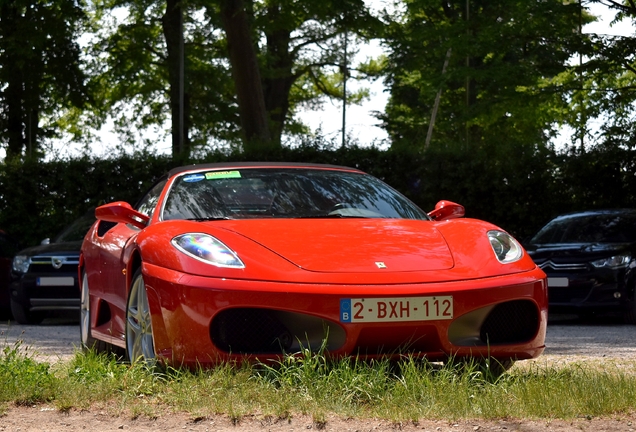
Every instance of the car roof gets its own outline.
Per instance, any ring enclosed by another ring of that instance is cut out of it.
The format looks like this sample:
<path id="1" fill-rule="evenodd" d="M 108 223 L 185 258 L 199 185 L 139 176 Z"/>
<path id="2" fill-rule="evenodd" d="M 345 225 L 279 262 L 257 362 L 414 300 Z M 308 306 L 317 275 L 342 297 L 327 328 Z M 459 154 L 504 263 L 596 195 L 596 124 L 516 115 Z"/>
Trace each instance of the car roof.
<path id="1" fill-rule="evenodd" d="M 622 208 L 618 209 L 601 209 L 581 211 L 573 212 L 559 215 L 552 220 L 557 220 L 563 218 L 571 218 L 601 215 L 629 214 L 636 214 L 636 209 L 626 208 Z"/>
<path id="2" fill-rule="evenodd" d="M 204 170 L 209 169 L 211 170 L 222 169 L 259 168 L 307 168 L 316 169 L 339 170 L 343 170 L 363 173 L 363 171 L 353 168 L 344 166 L 325 164 L 287 162 L 225 162 L 221 163 L 216 163 L 196 164 L 174 168 L 168 172 L 168 176 L 170 177 L 183 172 L 194 170 Z"/>

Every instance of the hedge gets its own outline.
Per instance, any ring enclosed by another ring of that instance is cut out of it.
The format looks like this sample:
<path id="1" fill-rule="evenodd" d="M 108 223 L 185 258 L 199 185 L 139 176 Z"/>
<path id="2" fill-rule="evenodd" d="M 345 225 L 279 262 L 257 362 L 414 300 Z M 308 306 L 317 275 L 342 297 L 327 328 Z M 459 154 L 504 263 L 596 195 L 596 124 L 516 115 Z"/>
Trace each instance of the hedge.
<path id="1" fill-rule="evenodd" d="M 356 167 L 380 178 L 402 192 L 427 212 L 441 199 L 454 201 L 466 206 L 466 216 L 491 221 L 521 239 L 531 234 L 553 217 L 564 212 L 596 208 L 636 207 L 636 180 L 635 175 L 636 151 L 617 147 L 605 148 L 601 147 L 585 152 L 558 153 L 552 149 L 516 148 L 495 143 L 489 147 L 474 149 L 469 152 L 461 149 L 431 149 L 426 152 L 406 150 L 352 147 L 337 148 L 311 143 L 305 143 L 293 148 L 286 147 L 274 152 L 230 153 L 212 152 L 199 157 L 177 162 L 166 156 L 150 154 L 122 155 L 101 159 L 87 157 L 43 162 L 24 162 L 0 165 L 0 227 L 26 246 L 37 244 L 44 238 L 53 236 L 67 224 L 96 206 L 110 201 L 123 200 L 133 204 L 156 179 L 175 166 L 194 163 L 234 161 L 281 161 L 326 163 Z"/>

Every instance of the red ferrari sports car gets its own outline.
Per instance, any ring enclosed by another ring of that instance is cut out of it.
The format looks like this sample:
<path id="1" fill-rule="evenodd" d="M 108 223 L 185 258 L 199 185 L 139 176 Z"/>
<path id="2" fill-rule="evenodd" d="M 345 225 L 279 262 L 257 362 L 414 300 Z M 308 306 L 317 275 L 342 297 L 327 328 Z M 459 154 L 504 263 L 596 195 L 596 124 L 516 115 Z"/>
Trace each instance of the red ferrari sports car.
<path id="1" fill-rule="evenodd" d="M 180 366 L 210 366 L 226 361 L 272 361 L 305 348 L 323 349 L 332 357 L 357 356 L 364 359 L 410 355 L 436 361 L 491 358 L 510 366 L 512 361 L 537 357 L 543 352 L 547 318 L 546 277 L 514 238 L 489 222 L 464 218 L 463 206 L 443 200 L 428 214 L 383 182 L 357 169 L 327 165 L 284 163 L 225 163 L 195 165 L 174 169 L 158 181 L 134 207 L 124 202 L 115 202 L 96 208 L 96 221 L 83 241 L 79 269 L 81 284 L 81 344 L 103 350 L 114 347 L 125 350 L 130 361 L 160 362 Z"/>

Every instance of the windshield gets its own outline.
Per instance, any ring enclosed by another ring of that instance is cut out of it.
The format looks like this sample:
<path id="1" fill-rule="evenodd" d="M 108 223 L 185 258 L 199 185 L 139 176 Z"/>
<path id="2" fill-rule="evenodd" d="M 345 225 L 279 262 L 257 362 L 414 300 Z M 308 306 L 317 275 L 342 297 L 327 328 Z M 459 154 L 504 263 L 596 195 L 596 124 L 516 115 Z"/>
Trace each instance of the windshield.
<path id="1" fill-rule="evenodd" d="M 94 211 L 92 211 L 87 213 L 87 214 L 76 220 L 68 226 L 55 238 L 54 243 L 70 242 L 83 240 L 87 232 L 95 221 Z"/>
<path id="2" fill-rule="evenodd" d="M 598 214 L 576 215 L 558 218 L 547 225 L 532 238 L 531 243 L 536 244 L 563 243 L 623 243 L 636 241 L 636 213 L 613 213 L 611 214 Z"/>
<path id="3" fill-rule="evenodd" d="M 163 210 L 163 219 L 192 219 L 197 220 L 263 218 L 299 218 L 350 217 L 428 219 L 427 215 L 409 200 L 381 181 L 367 174 L 331 170 L 305 169 L 250 168 L 230 171 L 205 171 L 181 175 L 174 182 L 167 196 Z"/>

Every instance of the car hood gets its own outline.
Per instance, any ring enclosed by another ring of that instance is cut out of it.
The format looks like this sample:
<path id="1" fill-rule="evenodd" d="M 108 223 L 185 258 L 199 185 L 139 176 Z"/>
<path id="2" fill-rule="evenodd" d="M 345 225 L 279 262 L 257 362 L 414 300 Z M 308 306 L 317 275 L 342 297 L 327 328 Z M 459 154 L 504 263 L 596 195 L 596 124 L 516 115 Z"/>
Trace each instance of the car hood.
<path id="1" fill-rule="evenodd" d="M 451 269 L 454 264 L 453 258 L 445 239 L 430 221 L 373 219 L 287 219 L 274 221 L 270 220 L 266 225 L 244 221 L 224 224 L 224 229 L 230 230 L 259 244 L 301 268 L 315 272 L 378 272 L 395 271 L 399 272 L 440 270 Z"/>
<path id="2" fill-rule="evenodd" d="M 39 245 L 27 248 L 20 251 L 16 255 L 34 256 L 39 255 L 55 255 L 59 254 L 72 255 L 78 255 L 79 257 L 82 241 L 75 241 L 71 242 L 54 243 Z"/>

